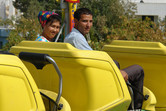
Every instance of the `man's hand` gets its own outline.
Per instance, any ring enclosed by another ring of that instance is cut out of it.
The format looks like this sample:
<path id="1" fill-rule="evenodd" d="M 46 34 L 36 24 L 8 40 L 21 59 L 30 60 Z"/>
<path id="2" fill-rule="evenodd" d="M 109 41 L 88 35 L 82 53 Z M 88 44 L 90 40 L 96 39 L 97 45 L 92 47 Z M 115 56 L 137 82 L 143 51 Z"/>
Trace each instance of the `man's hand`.
<path id="1" fill-rule="evenodd" d="M 127 82 L 128 78 L 128 76 L 126 72 L 122 70 L 120 70 L 121 73 L 125 81 Z"/>

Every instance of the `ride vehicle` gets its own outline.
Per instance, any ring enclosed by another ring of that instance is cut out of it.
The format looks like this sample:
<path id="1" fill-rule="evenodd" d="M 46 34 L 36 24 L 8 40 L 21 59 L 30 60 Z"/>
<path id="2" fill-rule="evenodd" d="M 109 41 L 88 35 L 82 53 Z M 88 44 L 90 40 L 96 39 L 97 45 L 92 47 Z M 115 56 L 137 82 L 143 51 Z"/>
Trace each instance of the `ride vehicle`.
<path id="1" fill-rule="evenodd" d="M 1 75 L 8 75 L 8 71 L 13 73 L 15 79 L 16 77 L 21 78 L 20 76 L 24 76 L 24 79 L 28 82 L 21 82 L 17 83 L 18 80 L 16 78 L 11 84 L 10 79 L 4 82 L 10 84 L 8 88 L 15 86 L 16 92 L 14 93 L 8 90 L 1 91 L 2 96 L 9 93 L 12 94 L 6 100 L 7 94 L 1 101 L 2 111 L 9 111 L 9 108 L 13 111 L 40 110 L 50 110 L 78 111 L 96 111 L 100 110 L 121 111 L 127 111 L 128 108 L 131 102 L 131 99 L 128 88 L 119 70 L 107 53 L 102 51 L 89 51 L 79 50 L 73 47 L 67 43 L 51 43 L 31 41 L 24 41 L 19 44 L 11 48 L 10 52 L 20 56 L 20 52 L 24 52 L 28 53 L 29 55 L 25 57 L 22 53 L 23 57 L 19 56 L 22 60 L 22 62 L 16 56 L 12 55 L 5 55 L 1 54 L 2 62 L 1 64 L 7 66 L 19 67 L 23 74 L 16 74 L 15 70 L 8 68 L 3 68 L 6 72 L 1 73 Z M 144 103 L 143 109 L 150 111 L 155 111 L 155 107 L 156 101 L 155 97 L 151 91 L 144 87 L 144 95 L 148 93 L 149 97 Z M 55 61 L 62 75 L 63 81 L 59 82 L 59 71 L 57 74 L 55 69 L 55 65 L 48 64 L 48 60 L 43 62 L 44 59 L 36 59 L 40 57 L 34 58 L 32 53 L 36 53 L 40 55 L 39 53 L 48 54 L 51 60 Z M 22 107 L 25 109 L 20 109 L 19 105 L 23 104 L 26 105 L 29 97 L 34 99 L 29 99 L 29 107 Z M 27 94 L 25 100 L 16 99 L 20 94 Z M 13 59 L 14 62 L 9 63 L 11 60 L 7 59 L 8 57 Z M 10 104 L 5 101 L 10 101 L 10 98 L 13 98 Z M 56 97 L 60 97 L 60 101 L 58 103 Z M 23 85 L 22 87 L 17 87 L 22 84 L 26 84 L 28 86 Z M 41 98 L 39 92 L 41 93 L 43 100 Z M 17 84 L 13 84 L 15 80 Z M 12 107 L 7 107 L 9 104 Z M 24 89 L 30 89 L 28 90 L 21 90 Z M 2 79 L 6 76 L 2 76 Z M 18 104 L 12 104 L 16 102 Z M 30 54 L 27 52 L 31 52 Z M 2 58 L 5 57 L 5 59 Z"/>
<path id="2" fill-rule="evenodd" d="M 141 65 L 144 69 L 145 75 L 144 81 L 144 85 L 153 92 L 156 97 L 157 102 L 156 107 L 155 106 L 156 111 L 166 111 L 166 103 L 165 99 L 166 99 L 165 93 L 166 89 L 165 85 L 166 83 L 166 76 L 165 74 L 166 70 L 165 66 L 166 68 L 165 62 L 166 64 L 166 48 L 162 43 L 158 42 L 154 42 L 138 41 L 133 41 L 117 40 L 113 40 L 111 44 L 107 45 L 104 46 L 102 50 L 104 51 L 114 59 L 120 62 L 122 68 L 123 68 L 132 64 L 137 64 Z"/>
<path id="3" fill-rule="evenodd" d="M 10 52 L 16 55 L 0 54 L 0 67 L 1 87 L 0 94 L 1 98 L 0 107 L 0 111 L 46 111 L 53 111 L 57 110 L 68 111 L 99 111 L 103 110 L 114 111 L 127 111 L 128 108 L 131 102 L 131 97 L 127 86 L 119 70 L 111 58 L 106 52 L 100 51 L 84 51 L 76 49 L 69 44 L 65 43 L 49 43 L 30 41 L 24 41 L 19 44 L 11 48 Z M 155 107 L 156 101 L 154 94 L 148 89 L 144 86 L 144 95 L 149 95 L 148 99 L 144 101 L 143 109 L 149 111 L 155 111 Z M 72 10 L 73 5 L 71 3 L 70 8 L 71 8 L 70 13 L 73 12 L 74 8 Z M 77 1 L 75 0 L 67 0 L 70 1 Z M 70 19 L 71 24 L 73 19 Z M 20 59 L 17 57 L 19 55 Z M 68 17 L 66 21 L 67 23 Z M 53 65 L 49 63 L 53 63 Z"/>
<path id="4" fill-rule="evenodd" d="M 71 111 L 70 107 L 66 100 L 62 97 L 61 96 L 61 91 L 57 94 L 50 91 L 47 91 L 40 89 L 40 92 L 33 78 L 25 66 L 20 59 L 16 56 L 10 53 L 2 53 L 4 54 L 0 54 L 0 76 L 1 86 L 0 95 L 1 99 L 0 104 L 0 111 L 46 111 L 44 110 L 51 111 L 49 110 L 54 111 L 58 109 L 64 111 Z M 39 58 L 34 60 L 40 65 L 40 63 L 53 63 L 53 65 L 57 64 L 53 62 L 51 58 L 47 55 L 35 54 L 30 54 L 30 57 L 34 57 L 34 58 L 38 57 Z M 34 59 L 29 59 L 27 55 L 21 52 L 20 57 L 30 61 Z M 43 101 L 44 100 L 45 101 L 45 105 L 44 106 Z M 61 102 L 60 103 L 62 104 L 55 104 L 57 103 Z M 59 68 L 56 65 L 55 68 Z M 42 99 L 41 94 L 43 97 L 43 99 L 42 101 Z M 49 102 L 48 106 L 47 102 Z M 65 104 L 64 106 L 62 105 Z"/>

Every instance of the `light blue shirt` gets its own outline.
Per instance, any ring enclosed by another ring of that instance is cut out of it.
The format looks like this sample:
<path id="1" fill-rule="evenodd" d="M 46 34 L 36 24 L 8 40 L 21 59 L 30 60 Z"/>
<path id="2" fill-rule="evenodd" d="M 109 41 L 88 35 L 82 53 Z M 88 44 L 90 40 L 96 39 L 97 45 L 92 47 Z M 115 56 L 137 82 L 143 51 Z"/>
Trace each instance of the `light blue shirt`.
<path id="1" fill-rule="evenodd" d="M 75 47 L 76 48 L 83 50 L 92 50 L 92 49 L 89 45 L 85 38 L 77 29 L 73 28 L 71 32 L 65 37 L 64 41 L 65 43 L 69 43 Z"/>

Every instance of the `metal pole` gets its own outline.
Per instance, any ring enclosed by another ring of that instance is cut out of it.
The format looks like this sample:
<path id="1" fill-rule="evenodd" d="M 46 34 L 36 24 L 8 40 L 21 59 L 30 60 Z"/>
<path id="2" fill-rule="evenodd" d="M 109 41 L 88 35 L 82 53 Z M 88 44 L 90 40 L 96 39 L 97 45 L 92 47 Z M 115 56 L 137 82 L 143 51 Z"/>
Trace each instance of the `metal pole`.
<path id="1" fill-rule="evenodd" d="M 56 38 L 54 42 L 57 42 L 60 36 L 65 25 L 65 20 Z"/>
<path id="2" fill-rule="evenodd" d="M 46 59 L 51 63 L 52 63 L 59 77 L 59 90 L 58 95 L 56 99 L 56 103 L 58 104 L 61 96 L 62 94 L 62 75 L 56 63 L 50 56 L 46 56 Z"/>

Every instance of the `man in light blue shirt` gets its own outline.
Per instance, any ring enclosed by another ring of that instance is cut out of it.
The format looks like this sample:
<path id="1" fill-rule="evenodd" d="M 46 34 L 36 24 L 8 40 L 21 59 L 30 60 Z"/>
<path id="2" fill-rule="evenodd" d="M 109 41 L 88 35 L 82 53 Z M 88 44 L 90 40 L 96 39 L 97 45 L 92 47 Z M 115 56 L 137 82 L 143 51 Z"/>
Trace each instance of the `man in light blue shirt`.
<path id="1" fill-rule="evenodd" d="M 64 42 L 69 43 L 75 47 L 82 50 L 92 50 L 92 49 L 87 42 L 85 37 L 86 35 L 87 34 L 88 34 L 93 24 L 93 20 L 91 11 L 89 9 L 83 8 L 81 10 L 77 10 L 74 14 L 74 19 L 75 25 L 71 32 L 66 36 Z"/>
<path id="2" fill-rule="evenodd" d="M 68 34 L 65 38 L 64 42 L 69 43 L 75 47 L 82 50 L 92 50 L 92 49 L 87 42 L 85 38 L 77 29 L 73 28 L 70 34 Z"/>
<path id="3" fill-rule="evenodd" d="M 74 18 L 75 26 L 72 30 L 65 38 L 64 42 L 69 43 L 75 47 L 82 50 L 92 50 L 92 49 L 89 45 L 85 37 L 89 32 L 93 24 L 92 14 L 90 10 L 86 8 L 79 8 L 74 14 Z M 134 108 L 139 110 L 136 111 L 141 111 L 143 100 L 143 96 L 138 93 L 138 91 L 140 92 L 143 93 L 143 85 L 144 75 L 144 71 L 142 67 L 138 65 L 133 65 L 121 70 L 120 71 L 125 81 L 129 81 L 132 85 L 138 89 L 139 91 L 134 90 L 133 89 L 134 95 Z M 119 63 L 115 61 L 115 62 L 119 68 L 120 70 L 120 66 Z"/>

